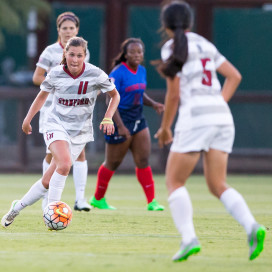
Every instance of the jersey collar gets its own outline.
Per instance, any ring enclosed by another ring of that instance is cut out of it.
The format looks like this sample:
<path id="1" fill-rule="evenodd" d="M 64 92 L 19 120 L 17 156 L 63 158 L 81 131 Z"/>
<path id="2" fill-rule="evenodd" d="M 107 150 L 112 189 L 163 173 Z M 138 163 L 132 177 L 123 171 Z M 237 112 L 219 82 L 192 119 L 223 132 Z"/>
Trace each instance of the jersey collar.
<path id="1" fill-rule="evenodd" d="M 63 50 L 64 48 L 64 47 L 60 41 L 59 40 L 59 45 L 60 45 Z"/>
<path id="2" fill-rule="evenodd" d="M 131 69 L 127 64 L 126 62 L 122 62 L 122 63 L 131 73 L 136 74 L 137 74 L 138 68 L 140 66 L 138 66 L 136 71 Z"/>
<path id="3" fill-rule="evenodd" d="M 66 65 L 63 65 L 63 70 L 70 76 L 74 79 L 76 79 L 82 75 L 85 70 L 85 63 L 83 63 L 83 67 L 81 73 L 80 71 L 79 75 L 75 76 L 74 77 L 66 67 Z"/>

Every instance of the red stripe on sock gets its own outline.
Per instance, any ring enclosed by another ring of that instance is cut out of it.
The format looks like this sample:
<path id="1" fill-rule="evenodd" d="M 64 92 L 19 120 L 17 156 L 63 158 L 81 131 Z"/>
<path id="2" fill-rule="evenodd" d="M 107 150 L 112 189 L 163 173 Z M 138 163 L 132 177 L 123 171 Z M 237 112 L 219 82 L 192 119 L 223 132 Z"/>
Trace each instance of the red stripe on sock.
<path id="1" fill-rule="evenodd" d="M 136 168 L 136 174 L 137 178 L 143 189 L 147 199 L 148 204 L 149 203 L 154 199 L 155 193 L 154 181 L 153 179 L 152 170 L 150 166 L 149 166 L 145 168 Z"/>
<path id="2" fill-rule="evenodd" d="M 115 172 L 108 169 L 102 165 L 101 165 L 98 171 L 97 176 L 97 182 L 95 194 L 95 198 L 98 200 L 99 200 L 104 197 L 105 194 L 110 180 L 112 176 L 114 173 Z"/>

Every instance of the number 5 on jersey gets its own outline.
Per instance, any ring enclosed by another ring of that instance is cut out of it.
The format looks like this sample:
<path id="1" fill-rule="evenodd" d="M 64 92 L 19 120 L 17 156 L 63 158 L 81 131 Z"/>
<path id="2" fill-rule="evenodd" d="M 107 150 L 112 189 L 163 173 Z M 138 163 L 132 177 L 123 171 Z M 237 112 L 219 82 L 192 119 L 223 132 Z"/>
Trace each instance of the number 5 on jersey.
<path id="1" fill-rule="evenodd" d="M 201 59 L 202 64 L 203 68 L 203 72 L 202 83 L 204 85 L 211 86 L 212 84 L 212 75 L 211 71 L 207 70 L 206 67 L 207 62 L 210 61 L 210 58 L 203 58 L 205 59 Z"/>

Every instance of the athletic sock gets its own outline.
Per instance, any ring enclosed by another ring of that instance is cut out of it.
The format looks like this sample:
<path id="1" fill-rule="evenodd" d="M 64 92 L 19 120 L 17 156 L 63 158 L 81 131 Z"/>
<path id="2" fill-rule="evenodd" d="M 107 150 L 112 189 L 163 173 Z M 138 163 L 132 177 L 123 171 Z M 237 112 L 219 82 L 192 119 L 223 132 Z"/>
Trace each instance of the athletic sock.
<path id="1" fill-rule="evenodd" d="M 50 165 L 51 164 L 48 164 L 45 158 L 44 158 L 42 166 L 43 166 L 43 174 L 44 174 Z"/>
<path id="2" fill-rule="evenodd" d="M 96 200 L 99 200 L 104 197 L 105 194 L 110 180 L 115 171 L 112 171 L 108 169 L 103 165 L 101 165 L 98 171 L 97 176 L 97 181 L 95 195 Z"/>
<path id="3" fill-rule="evenodd" d="M 65 184 L 65 182 L 67 178 L 67 176 L 60 175 L 57 171 L 55 171 L 52 176 L 50 180 L 49 186 L 48 197 L 48 203 L 50 203 L 54 201 L 60 201 L 61 197 Z"/>
<path id="4" fill-rule="evenodd" d="M 147 202 L 148 203 L 149 203 L 154 199 L 155 195 L 154 181 L 153 179 L 152 170 L 150 166 L 149 166 L 145 168 L 137 168 L 135 169 L 137 178 L 143 189 L 146 196 Z"/>
<path id="5" fill-rule="evenodd" d="M 196 236 L 194 227 L 193 222 L 193 209 L 191 201 L 189 194 L 187 190 L 187 189 L 183 186 L 174 191 L 169 197 L 168 199 L 169 205 L 171 212 L 175 225 L 182 237 L 182 242 L 185 244 L 190 243 Z"/>
<path id="6" fill-rule="evenodd" d="M 85 195 L 85 189 L 87 181 L 88 169 L 87 160 L 83 161 L 75 161 L 75 163 L 73 165 L 73 176 L 76 193 L 76 201 L 83 199 L 84 199 Z"/>
<path id="7" fill-rule="evenodd" d="M 250 234 L 253 226 L 256 222 L 244 199 L 241 194 L 234 189 L 233 188 L 229 188 L 223 192 L 220 198 L 220 200 L 224 205 L 227 211 L 243 226 L 246 231 L 247 234 Z"/>
<path id="8" fill-rule="evenodd" d="M 33 204 L 39 200 L 47 191 L 47 189 L 43 186 L 42 181 L 42 179 L 40 179 L 32 185 L 28 192 L 24 195 L 22 199 L 17 202 L 14 207 L 14 210 L 19 211 L 23 209 L 27 206 L 29 206 Z"/>

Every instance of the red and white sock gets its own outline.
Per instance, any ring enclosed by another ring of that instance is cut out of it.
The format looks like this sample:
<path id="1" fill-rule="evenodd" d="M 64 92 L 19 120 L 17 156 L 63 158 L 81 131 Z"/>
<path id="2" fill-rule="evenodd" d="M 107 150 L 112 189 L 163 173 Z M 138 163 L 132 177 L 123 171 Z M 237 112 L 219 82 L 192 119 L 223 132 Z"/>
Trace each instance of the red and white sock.
<path id="1" fill-rule="evenodd" d="M 152 170 L 150 166 L 149 166 L 145 168 L 137 168 L 135 169 L 137 178 L 143 189 L 146 196 L 147 202 L 148 203 L 149 203 L 154 199 L 155 195 L 155 190 L 153 177 L 152 172 Z"/>
<path id="2" fill-rule="evenodd" d="M 96 187 L 95 196 L 96 200 L 99 200 L 104 197 L 105 194 L 110 180 L 115 171 L 112 171 L 101 165 L 98 171 L 97 176 L 97 183 Z"/>

